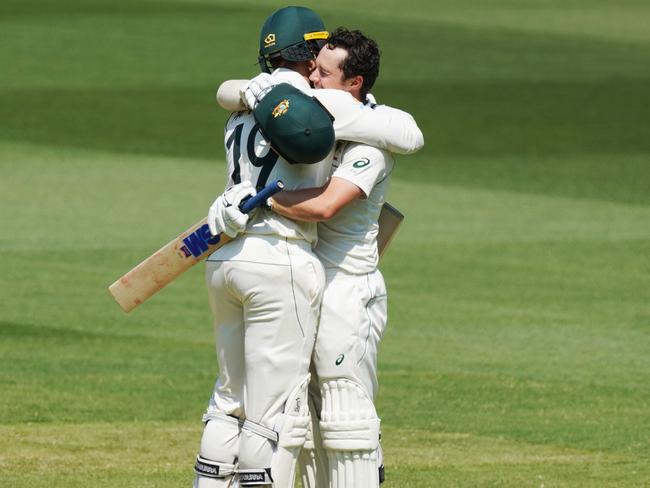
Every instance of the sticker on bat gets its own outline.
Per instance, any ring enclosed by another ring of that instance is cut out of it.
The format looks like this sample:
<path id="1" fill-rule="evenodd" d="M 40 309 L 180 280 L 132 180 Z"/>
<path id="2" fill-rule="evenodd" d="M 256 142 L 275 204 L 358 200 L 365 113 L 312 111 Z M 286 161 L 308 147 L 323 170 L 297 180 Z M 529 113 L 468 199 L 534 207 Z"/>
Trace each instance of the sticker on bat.
<path id="1" fill-rule="evenodd" d="M 211 235 L 208 224 L 205 224 L 183 239 L 185 245 L 180 248 L 186 258 L 193 256 L 196 258 L 200 258 L 204 253 L 208 251 L 209 246 L 216 244 L 220 241 L 220 235 L 214 236 Z"/>

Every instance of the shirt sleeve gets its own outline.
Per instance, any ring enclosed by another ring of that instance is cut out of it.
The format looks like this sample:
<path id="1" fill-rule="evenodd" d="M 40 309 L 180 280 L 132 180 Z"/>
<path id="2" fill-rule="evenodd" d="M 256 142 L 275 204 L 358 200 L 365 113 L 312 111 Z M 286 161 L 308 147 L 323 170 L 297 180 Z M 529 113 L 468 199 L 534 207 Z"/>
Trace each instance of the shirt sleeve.
<path id="1" fill-rule="evenodd" d="M 240 97 L 240 89 L 250 80 L 228 80 L 219 85 L 216 95 L 217 102 L 221 107 L 230 112 L 245 110 L 246 108 L 243 104 Z"/>
<path id="2" fill-rule="evenodd" d="M 366 144 L 398 154 L 410 154 L 416 152 L 423 147 L 424 143 L 423 135 L 417 124 L 411 115 L 403 111 L 383 105 L 372 107 L 361 103 L 345 91 L 330 89 L 320 89 L 311 91 L 313 95 L 324 105 L 334 118 L 334 128 L 336 139 L 352 141 Z"/>
<path id="3" fill-rule="evenodd" d="M 340 158 L 339 165 L 335 170 L 332 175 L 334 177 L 342 178 L 354 184 L 362 190 L 367 198 L 376 184 L 386 178 L 392 170 L 393 164 L 392 157 L 386 152 L 373 147 L 361 144 L 350 144 L 343 152 Z"/>

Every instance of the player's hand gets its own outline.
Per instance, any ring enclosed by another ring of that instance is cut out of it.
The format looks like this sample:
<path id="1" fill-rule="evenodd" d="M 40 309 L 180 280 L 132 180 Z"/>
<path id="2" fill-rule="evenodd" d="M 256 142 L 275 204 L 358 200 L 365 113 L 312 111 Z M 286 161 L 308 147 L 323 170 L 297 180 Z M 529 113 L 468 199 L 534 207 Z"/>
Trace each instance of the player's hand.
<path id="1" fill-rule="evenodd" d="M 274 86 L 271 75 L 267 73 L 260 73 L 252 79 L 240 89 L 240 94 L 242 102 L 251 110 L 253 110 L 261 100 L 272 88 Z"/>
<path id="2" fill-rule="evenodd" d="M 224 233 L 230 237 L 234 237 L 245 230 L 248 219 L 248 215 L 243 213 L 239 210 L 240 203 L 246 198 L 256 194 L 256 190 L 248 180 L 227 189 L 225 192 L 216 199 L 209 209 L 207 222 L 212 235 Z"/>

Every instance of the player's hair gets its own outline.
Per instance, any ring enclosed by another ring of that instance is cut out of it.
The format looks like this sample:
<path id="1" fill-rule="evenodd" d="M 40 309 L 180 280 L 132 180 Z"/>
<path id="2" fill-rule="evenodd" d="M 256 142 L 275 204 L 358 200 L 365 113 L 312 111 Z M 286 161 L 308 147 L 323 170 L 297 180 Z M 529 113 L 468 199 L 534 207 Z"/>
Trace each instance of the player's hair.
<path id="1" fill-rule="evenodd" d="M 269 67 L 271 68 L 271 71 L 276 69 L 282 67 L 288 68 L 294 70 L 297 65 L 298 61 L 291 61 L 284 59 L 279 53 L 275 54 L 270 56 L 268 58 Z"/>
<path id="2" fill-rule="evenodd" d="M 348 54 L 342 65 L 340 67 L 344 73 L 345 79 L 360 75 L 363 77 L 363 82 L 360 92 L 360 96 L 364 100 L 377 79 L 379 72 L 380 57 L 381 53 L 376 42 L 368 37 L 358 30 L 351 31 L 343 27 L 339 27 L 330 36 L 327 42 L 327 46 L 332 50 L 336 47 L 340 47 L 346 50 Z"/>

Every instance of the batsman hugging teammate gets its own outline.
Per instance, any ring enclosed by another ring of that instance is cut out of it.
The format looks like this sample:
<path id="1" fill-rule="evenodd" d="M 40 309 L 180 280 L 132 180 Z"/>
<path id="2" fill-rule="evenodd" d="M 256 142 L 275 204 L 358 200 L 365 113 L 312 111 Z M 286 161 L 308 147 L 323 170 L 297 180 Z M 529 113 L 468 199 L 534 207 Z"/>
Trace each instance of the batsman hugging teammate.
<path id="1" fill-rule="evenodd" d="M 376 351 L 386 320 L 386 292 L 377 267 L 376 222 L 393 162 L 387 150 L 406 154 L 422 147 L 422 134 L 409 114 L 383 106 L 374 106 L 366 96 L 378 71 L 379 54 L 375 44 L 357 32 L 339 31 L 330 37 L 321 20 L 311 9 L 290 6 L 273 13 L 264 23 L 260 37 L 260 65 L 264 72 L 241 89 L 248 106 L 233 113 L 226 124 L 225 137 L 229 188 L 211 206 L 208 220 L 212 232 L 239 236 L 208 258 L 206 278 L 217 339 L 219 375 L 203 421 L 205 425 L 196 466 L 195 487 L 262 486 L 293 487 L 297 457 L 311 427 L 314 434 L 308 445 L 303 480 L 308 486 L 375 487 L 379 485 L 379 421 L 373 403 L 376 387 Z M 238 210 L 239 202 L 273 179 L 282 179 L 288 191 L 249 217 Z M 311 395 L 314 418 L 311 425 L 308 403 L 309 367 L 314 349 Z M 344 61 L 361 54 L 361 66 Z M 323 89 L 310 89 L 310 76 L 315 86 Z"/>

